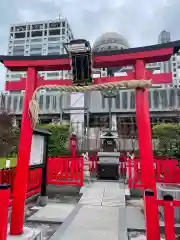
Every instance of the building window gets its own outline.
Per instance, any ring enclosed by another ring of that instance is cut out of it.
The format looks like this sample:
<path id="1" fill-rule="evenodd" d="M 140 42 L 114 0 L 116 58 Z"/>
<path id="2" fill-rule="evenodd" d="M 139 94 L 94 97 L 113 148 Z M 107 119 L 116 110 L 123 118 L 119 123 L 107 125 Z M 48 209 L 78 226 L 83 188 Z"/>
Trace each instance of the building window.
<path id="1" fill-rule="evenodd" d="M 39 106 L 42 111 L 43 108 L 43 95 L 40 95 L 39 100 Z"/>
<path id="2" fill-rule="evenodd" d="M 42 41 L 42 39 L 40 38 L 36 39 L 31 39 L 31 43 L 39 43 L 39 45 Z"/>
<path id="3" fill-rule="evenodd" d="M 56 96 L 52 96 L 52 106 L 53 110 L 56 110 Z"/>
<path id="4" fill-rule="evenodd" d="M 25 32 L 20 32 L 22 33 L 15 33 L 15 38 L 17 39 L 21 38 L 25 38 Z"/>
<path id="5" fill-rule="evenodd" d="M 62 94 L 59 98 L 59 108 L 62 112 L 63 104 L 63 96 Z"/>
<path id="6" fill-rule="evenodd" d="M 175 89 L 171 89 L 169 95 L 169 106 L 171 107 L 175 107 L 175 101 L 176 103 L 175 98 Z"/>
<path id="7" fill-rule="evenodd" d="M 58 77 L 59 76 L 59 72 L 49 72 L 48 74 L 47 72 L 47 77 Z"/>
<path id="8" fill-rule="evenodd" d="M 176 63 L 173 63 L 173 66 L 176 66 Z"/>
<path id="9" fill-rule="evenodd" d="M 48 55 L 52 55 L 56 56 L 59 55 L 59 52 L 48 52 Z"/>
<path id="10" fill-rule="evenodd" d="M 60 29 L 55 29 L 57 30 L 53 29 L 55 30 L 49 30 L 49 35 L 60 35 Z"/>
<path id="11" fill-rule="evenodd" d="M 127 107 L 127 92 L 122 92 L 122 107 L 123 109 L 127 109 L 128 105 Z"/>
<path id="12" fill-rule="evenodd" d="M 118 92 L 115 99 L 115 107 L 118 109 L 120 109 L 120 93 Z"/>
<path id="13" fill-rule="evenodd" d="M 42 37 L 43 35 L 43 31 L 32 31 L 31 35 L 33 36 L 31 37 Z"/>
<path id="14" fill-rule="evenodd" d="M 151 92 L 149 90 L 148 95 L 148 99 L 149 107 L 150 109 L 152 105 L 151 102 Z"/>
<path id="15" fill-rule="evenodd" d="M 54 23 L 50 23 L 49 26 L 51 28 L 60 28 L 60 22 L 52 22 Z"/>
<path id="16" fill-rule="evenodd" d="M 135 92 L 133 91 L 129 94 L 131 94 L 130 97 L 130 109 L 135 109 L 135 100 L 136 102 L 135 96 Z"/>
<path id="17" fill-rule="evenodd" d="M 10 110 L 11 110 L 11 98 L 12 100 L 11 96 L 8 96 L 7 105 L 7 109 Z"/>
<path id="18" fill-rule="evenodd" d="M 16 112 L 17 111 L 18 97 L 16 95 L 13 100 L 13 111 Z"/>
<path id="19" fill-rule="evenodd" d="M 167 108 L 168 106 L 167 92 L 166 90 L 161 90 L 160 93 L 162 105 L 162 108 Z"/>
<path id="20" fill-rule="evenodd" d="M 23 107 L 23 105 L 24 97 L 22 96 L 20 96 L 19 107 L 20 112 L 21 111 Z"/>
<path id="21" fill-rule="evenodd" d="M 50 96 L 46 96 L 46 109 L 49 109 L 50 105 Z"/>
<path id="22" fill-rule="evenodd" d="M 101 96 L 102 102 L 102 107 L 104 110 L 105 106 L 105 98 L 102 94 Z"/>
<path id="23" fill-rule="evenodd" d="M 154 108 L 158 108 L 159 106 L 159 92 L 157 91 L 153 91 L 153 96 L 154 104 Z"/>

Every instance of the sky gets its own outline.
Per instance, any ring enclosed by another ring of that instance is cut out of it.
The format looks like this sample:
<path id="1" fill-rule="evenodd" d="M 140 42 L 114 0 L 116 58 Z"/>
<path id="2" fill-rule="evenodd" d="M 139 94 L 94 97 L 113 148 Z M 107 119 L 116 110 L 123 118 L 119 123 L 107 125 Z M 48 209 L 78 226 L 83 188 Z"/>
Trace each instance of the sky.
<path id="1" fill-rule="evenodd" d="M 0 6 L 0 55 L 7 54 L 9 28 L 10 24 L 26 22 L 27 21 L 50 20 L 56 19 L 59 15 L 68 19 L 76 38 L 84 38 L 91 41 L 92 44 L 99 35 L 108 31 L 118 32 L 128 39 L 131 47 L 155 44 L 157 43 L 159 33 L 164 29 L 171 32 L 172 40 L 180 40 L 180 30 L 179 26 L 180 22 L 180 0 L 5 0 Z M 2 91 L 4 87 L 6 69 L 0 64 L 0 91 Z"/>

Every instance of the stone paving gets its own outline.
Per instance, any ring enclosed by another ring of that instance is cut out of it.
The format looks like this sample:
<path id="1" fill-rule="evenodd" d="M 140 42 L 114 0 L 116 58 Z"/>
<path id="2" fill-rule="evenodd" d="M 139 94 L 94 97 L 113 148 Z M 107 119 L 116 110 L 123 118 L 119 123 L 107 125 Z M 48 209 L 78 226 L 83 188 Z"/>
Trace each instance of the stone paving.
<path id="1" fill-rule="evenodd" d="M 126 216 L 125 205 L 125 199 L 124 186 L 117 182 L 96 182 L 92 183 L 90 187 L 83 191 L 83 195 L 76 208 L 69 216 L 53 236 L 51 239 L 54 240 L 73 240 L 71 239 L 85 240 L 83 239 L 89 240 L 93 238 L 100 240 L 107 240 L 111 239 L 116 240 L 127 240 Z"/>
<path id="2" fill-rule="evenodd" d="M 27 221 L 28 218 L 32 216 L 39 211 L 39 210 L 43 208 L 36 205 L 36 200 L 31 202 L 26 205 L 25 218 L 26 219 L 25 224 L 26 227 L 37 228 L 41 230 L 43 234 L 44 238 L 42 239 L 47 240 L 49 240 L 52 236 L 57 230 L 60 226 L 60 224 L 50 223 L 35 222 L 31 222 Z M 53 191 L 51 187 L 49 202 L 53 204 L 58 203 L 72 204 L 76 204 L 79 200 L 81 196 L 79 195 L 77 189 L 73 188 L 69 188 L 53 187 Z"/>
<path id="3" fill-rule="evenodd" d="M 64 222 L 64 221 L 73 210 L 75 208 L 75 204 L 71 204 L 59 203 L 60 204 L 50 202 L 44 207 L 43 207 L 38 211 L 27 219 L 28 222 L 36 222 L 51 223 L 60 224 Z"/>

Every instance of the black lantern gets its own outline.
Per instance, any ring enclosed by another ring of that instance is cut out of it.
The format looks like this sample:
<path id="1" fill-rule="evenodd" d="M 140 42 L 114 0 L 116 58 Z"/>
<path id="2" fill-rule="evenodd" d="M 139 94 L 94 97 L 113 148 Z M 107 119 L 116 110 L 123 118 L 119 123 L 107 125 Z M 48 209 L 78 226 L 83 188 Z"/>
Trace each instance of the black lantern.
<path id="1" fill-rule="evenodd" d="M 69 41 L 71 42 L 64 45 L 66 50 L 68 53 L 71 59 L 71 63 L 73 79 L 73 83 L 76 85 L 87 85 L 87 84 L 92 82 L 91 77 L 92 68 L 91 59 L 91 47 L 89 42 L 83 39 L 79 39 L 75 40 Z"/>

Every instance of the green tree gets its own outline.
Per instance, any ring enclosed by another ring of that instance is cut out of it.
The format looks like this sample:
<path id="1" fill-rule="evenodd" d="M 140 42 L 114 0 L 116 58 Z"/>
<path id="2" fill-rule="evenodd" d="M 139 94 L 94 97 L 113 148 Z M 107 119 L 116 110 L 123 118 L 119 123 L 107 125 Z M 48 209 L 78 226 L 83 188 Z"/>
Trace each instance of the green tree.
<path id="1" fill-rule="evenodd" d="M 52 134 L 50 137 L 48 149 L 48 155 L 52 157 L 55 156 L 62 156 L 69 155 L 71 154 L 69 150 L 69 125 L 51 124 L 47 124 L 45 125 L 39 125 L 38 128 L 44 128 L 50 130 Z"/>
<path id="2" fill-rule="evenodd" d="M 9 157 L 17 154 L 17 148 L 19 140 L 19 129 L 13 125 L 13 120 L 14 116 L 5 108 L 4 100 L 4 96 L 2 94 L 0 97 L 0 157 Z"/>
<path id="3" fill-rule="evenodd" d="M 155 152 L 154 154 L 160 156 L 176 157 L 176 158 L 180 159 L 180 125 L 175 123 L 160 123 L 162 124 L 158 124 L 153 127 L 152 132 L 154 146 Z"/>

